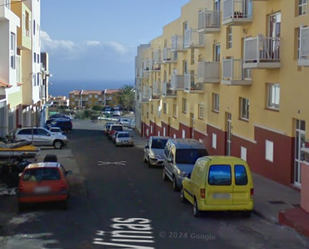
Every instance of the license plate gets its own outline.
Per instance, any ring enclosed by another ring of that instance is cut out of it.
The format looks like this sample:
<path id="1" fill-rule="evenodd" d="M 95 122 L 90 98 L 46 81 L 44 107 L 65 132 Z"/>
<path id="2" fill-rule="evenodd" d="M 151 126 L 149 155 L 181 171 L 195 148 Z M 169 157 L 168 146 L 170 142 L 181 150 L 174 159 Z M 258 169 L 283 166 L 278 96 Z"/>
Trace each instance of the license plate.
<path id="1" fill-rule="evenodd" d="M 34 189 L 34 192 L 37 193 L 49 193 L 50 192 L 50 188 L 48 187 L 38 187 Z"/>
<path id="2" fill-rule="evenodd" d="M 228 193 L 217 193 L 213 194 L 213 199 L 231 199 L 230 194 Z"/>

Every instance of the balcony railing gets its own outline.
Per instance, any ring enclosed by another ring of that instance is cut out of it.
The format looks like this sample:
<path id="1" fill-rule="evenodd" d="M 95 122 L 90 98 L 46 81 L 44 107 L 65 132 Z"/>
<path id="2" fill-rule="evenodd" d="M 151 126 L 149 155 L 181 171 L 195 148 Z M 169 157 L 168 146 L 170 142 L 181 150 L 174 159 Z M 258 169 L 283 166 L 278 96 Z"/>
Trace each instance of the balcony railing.
<path id="1" fill-rule="evenodd" d="M 171 89 L 174 90 L 183 90 L 184 88 L 184 75 L 171 75 Z"/>
<path id="2" fill-rule="evenodd" d="M 246 38 L 244 41 L 244 68 L 280 68 L 280 37 L 265 37 L 262 35 L 258 35 L 257 37 L 251 38 Z"/>
<path id="3" fill-rule="evenodd" d="M 173 35 L 171 38 L 171 51 L 176 52 L 181 52 L 187 50 L 184 47 L 184 37 L 179 35 Z"/>
<path id="4" fill-rule="evenodd" d="M 175 58 L 175 53 L 177 52 L 172 52 L 170 48 L 164 48 L 163 51 L 163 63 L 174 63 L 178 61 Z"/>
<path id="5" fill-rule="evenodd" d="M 301 66 L 309 66 L 309 27 L 300 27 L 300 43 L 299 54 L 298 65 Z"/>
<path id="6" fill-rule="evenodd" d="M 44 93 L 46 93 L 46 89 L 45 85 L 41 85 L 39 88 L 39 96 L 41 100 L 46 98 L 46 94 Z"/>
<path id="7" fill-rule="evenodd" d="M 184 48 L 199 48 L 204 47 L 204 36 L 198 33 L 197 30 L 191 29 L 185 31 L 184 40 Z"/>
<path id="8" fill-rule="evenodd" d="M 198 14 L 198 32 L 203 34 L 207 33 L 211 33 L 220 32 L 221 20 L 220 21 L 221 17 L 220 10 L 203 10 L 205 11 L 200 11 Z"/>
<path id="9" fill-rule="evenodd" d="M 141 98 L 142 102 L 149 102 L 150 96 L 149 92 L 150 94 L 149 88 L 144 86 L 143 89 L 142 96 L 142 100 Z"/>
<path id="10" fill-rule="evenodd" d="M 201 83 L 196 83 L 195 80 L 195 76 L 191 74 L 185 74 L 184 81 L 184 91 L 188 93 L 202 93 L 204 89 L 204 85 Z"/>
<path id="11" fill-rule="evenodd" d="M 153 66 L 153 61 L 150 59 L 146 59 L 144 62 L 144 70 L 149 71 L 147 70 L 151 70 Z"/>
<path id="12" fill-rule="evenodd" d="M 153 96 L 160 96 L 162 93 L 162 85 L 160 81 L 155 81 L 153 84 Z"/>
<path id="13" fill-rule="evenodd" d="M 239 59 L 223 59 L 222 64 L 222 84 L 239 86 L 240 85 L 251 85 L 251 78 L 246 78 L 250 76 L 250 70 L 246 69 L 243 68 L 243 60 Z"/>
<path id="14" fill-rule="evenodd" d="M 212 62 L 198 62 L 197 81 L 197 82 L 202 83 L 219 83 L 220 81 L 220 62 L 214 61 Z"/>
<path id="15" fill-rule="evenodd" d="M 177 95 L 176 91 L 172 90 L 171 88 L 171 84 L 166 82 L 164 82 L 162 86 L 162 93 L 163 97 L 173 97 L 173 98 L 177 97 Z"/>
<path id="16" fill-rule="evenodd" d="M 22 83 L 22 69 L 21 58 L 20 56 L 16 56 L 16 82 L 18 83 Z"/>
<path id="17" fill-rule="evenodd" d="M 161 54 L 161 50 L 159 49 L 155 51 L 154 52 L 154 63 L 156 64 L 160 64 L 162 61 Z"/>
<path id="18" fill-rule="evenodd" d="M 223 21 L 222 21 L 224 25 L 244 25 L 249 23 L 252 22 L 252 4 L 251 0 L 224 0 L 223 3 Z"/>
<path id="19" fill-rule="evenodd" d="M 112 100 L 112 97 L 106 97 L 107 102 L 108 101 Z"/>

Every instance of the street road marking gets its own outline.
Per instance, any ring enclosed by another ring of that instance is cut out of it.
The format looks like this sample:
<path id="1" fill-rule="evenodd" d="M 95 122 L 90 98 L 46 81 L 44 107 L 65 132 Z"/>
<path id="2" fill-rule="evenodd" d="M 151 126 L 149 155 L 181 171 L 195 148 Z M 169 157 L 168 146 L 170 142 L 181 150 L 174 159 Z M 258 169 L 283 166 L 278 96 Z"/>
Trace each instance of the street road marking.
<path id="1" fill-rule="evenodd" d="M 112 242 L 147 243 L 155 243 L 154 238 L 152 235 L 154 233 L 150 230 L 154 229 L 150 226 L 151 220 L 143 218 L 131 218 L 127 219 L 118 217 L 112 219 L 113 224 L 109 226 L 114 229 L 118 229 L 119 230 L 108 231 L 110 232 L 99 230 L 96 233 L 97 236 L 101 236 L 108 235 L 110 241 L 104 241 L 104 239 L 100 237 L 93 239 L 93 244 L 105 246 L 109 246 L 126 248 L 145 249 L 156 249 L 153 247 L 136 245 L 128 244 L 114 243 Z M 124 229 L 130 229 L 128 230 L 122 230 Z"/>
<path id="2" fill-rule="evenodd" d="M 98 166 L 107 165 L 126 165 L 126 161 L 113 162 L 103 161 L 98 161 Z"/>

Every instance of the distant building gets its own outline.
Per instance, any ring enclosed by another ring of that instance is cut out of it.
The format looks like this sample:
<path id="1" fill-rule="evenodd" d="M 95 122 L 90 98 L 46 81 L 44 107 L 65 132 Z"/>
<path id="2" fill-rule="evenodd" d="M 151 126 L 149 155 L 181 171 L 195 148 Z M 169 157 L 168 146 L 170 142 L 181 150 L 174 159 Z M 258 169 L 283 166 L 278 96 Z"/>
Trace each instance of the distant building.
<path id="1" fill-rule="evenodd" d="M 103 106 L 104 104 L 104 90 L 74 90 L 69 93 L 70 107 L 73 108 L 90 108 L 96 106 Z"/>
<path id="2" fill-rule="evenodd" d="M 107 106 L 113 107 L 119 105 L 119 91 L 121 90 L 117 89 L 105 89 L 104 92 L 104 105 Z"/>
<path id="3" fill-rule="evenodd" d="M 52 107 L 59 107 L 63 106 L 64 107 L 68 107 L 69 105 L 69 99 L 65 96 L 54 96 L 56 97 L 50 96 L 49 99 L 49 101 L 53 103 L 51 106 Z"/>

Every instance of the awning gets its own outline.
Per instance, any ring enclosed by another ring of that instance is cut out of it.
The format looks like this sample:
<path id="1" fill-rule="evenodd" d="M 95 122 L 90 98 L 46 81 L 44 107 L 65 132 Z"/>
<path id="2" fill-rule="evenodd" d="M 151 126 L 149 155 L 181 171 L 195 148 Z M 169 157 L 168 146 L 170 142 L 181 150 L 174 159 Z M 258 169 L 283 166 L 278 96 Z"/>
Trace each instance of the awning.
<path id="1" fill-rule="evenodd" d="M 0 87 L 7 88 L 9 88 L 13 86 L 6 83 L 0 79 Z"/>

